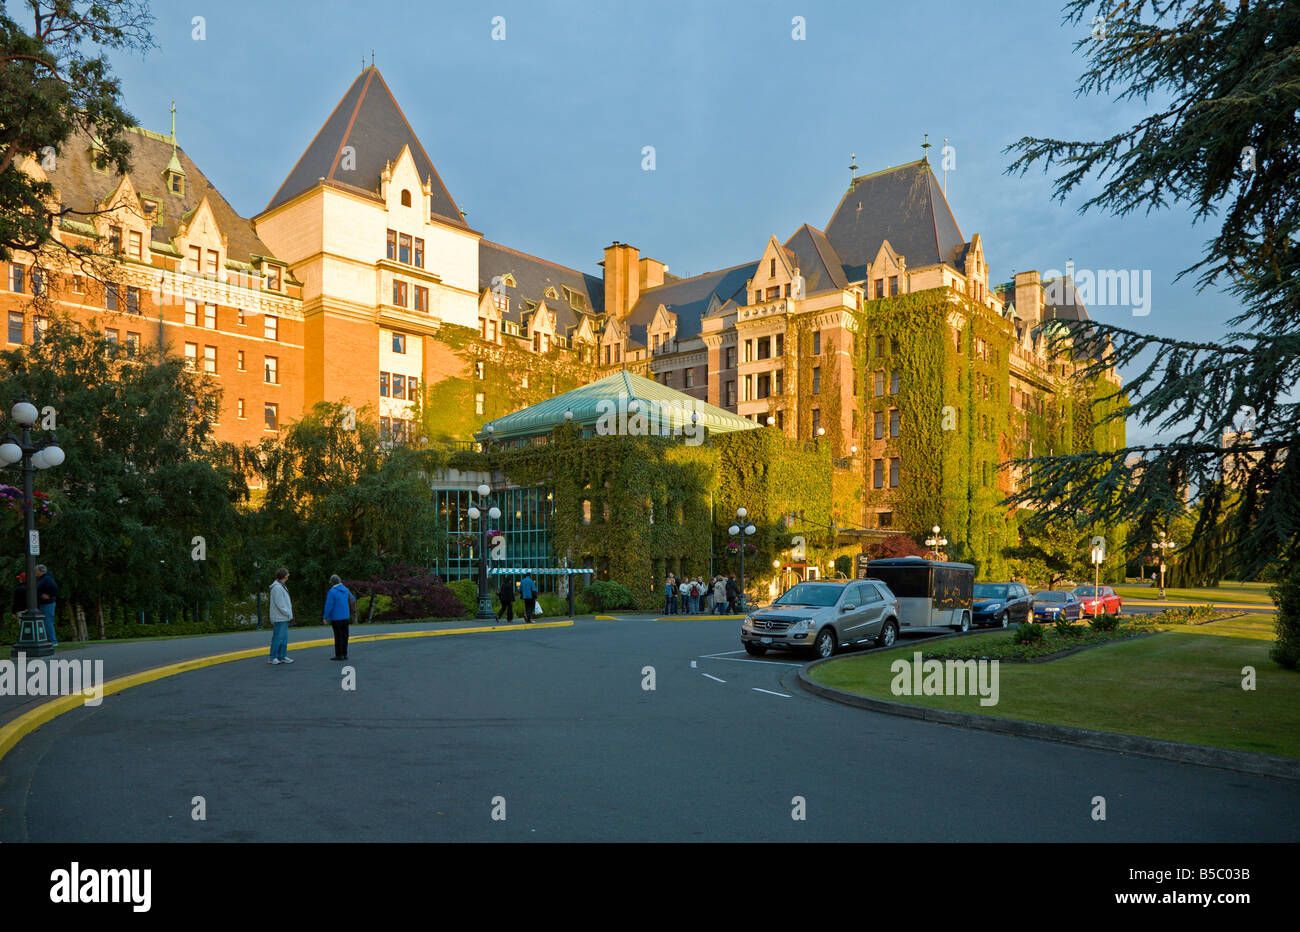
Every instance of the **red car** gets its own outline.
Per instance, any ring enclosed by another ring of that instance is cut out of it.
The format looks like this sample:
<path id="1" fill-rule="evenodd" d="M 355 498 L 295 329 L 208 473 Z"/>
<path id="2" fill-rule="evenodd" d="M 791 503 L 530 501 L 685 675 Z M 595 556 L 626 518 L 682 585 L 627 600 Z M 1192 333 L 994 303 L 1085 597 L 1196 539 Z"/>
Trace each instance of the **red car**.
<path id="1" fill-rule="evenodd" d="M 1114 591 L 1112 587 L 1106 586 L 1097 587 L 1081 586 L 1074 589 L 1073 594 L 1081 601 L 1083 614 L 1096 616 L 1103 614 L 1120 615 L 1122 610 L 1122 603 L 1120 598 Z"/>

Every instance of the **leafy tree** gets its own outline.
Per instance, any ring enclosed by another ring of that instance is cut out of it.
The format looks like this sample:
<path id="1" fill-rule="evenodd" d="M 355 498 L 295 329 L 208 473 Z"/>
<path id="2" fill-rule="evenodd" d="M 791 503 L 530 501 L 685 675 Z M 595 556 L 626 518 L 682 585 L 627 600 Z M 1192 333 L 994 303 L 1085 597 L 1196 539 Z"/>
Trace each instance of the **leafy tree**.
<path id="1" fill-rule="evenodd" d="M 298 580 L 298 591 L 306 594 L 307 604 L 323 604 L 328 578 L 333 573 L 355 579 L 376 577 L 395 562 L 426 566 L 445 541 L 427 476 L 442 465 L 446 454 L 382 442 L 375 421 L 341 403 L 320 402 L 303 418 L 289 426 L 278 439 L 263 442 L 258 452 L 258 468 L 265 482 L 265 496 L 254 522 L 266 583 L 276 563 L 288 566 Z"/>
<path id="2" fill-rule="evenodd" d="M 88 215 L 57 204 L 52 186 L 23 165 L 30 156 L 38 165 L 58 156 L 74 135 L 93 139 L 105 164 L 123 173 L 130 171 L 130 147 L 124 133 L 136 123 L 120 104 L 120 87 L 103 52 L 114 49 L 144 50 L 154 46 L 149 30 L 153 18 L 142 0 L 25 0 L 0 6 L 0 170 L 0 260 L 7 260 L 15 250 L 40 255 L 49 246 L 88 260 L 91 248 L 55 241 L 51 235 L 58 221 L 72 214 L 82 220 Z M 23 24 L 10 15 L 10 8 L 27 9 Z"/>
<path id="3" fill-rule="evenodd" d="M 56 435 L 67 456 L 61 467 L 36 472 L 36 488 L 49 493 L 62 515 L 42 533 L 42 552 L 60 586 L 61 602 L 79 606 L 102 627 L 105 614 L 142 611 L 163 619 L 178 619 L 219 597 L 221 583 L 207 561 L 194 559 L 197 535 L 203 538 L 201 556 L 219 553 L 235 532 L 238 519 L 235 507 L 248 493 L 231 451 L 214 444 L 206 412 L 216 403 L 212 388 L 176 358 L 160 358 L 148 347 L 136 354 L 96 332 L 76 328 L 67 318 L 54 317 L 39 343 L 0 353 L 0 409 L 6 410 L 24 394 L 40 406 L 54 407 Z M 0 564 L 15 574 L 24 560 L 21 535 L 8 534 L 0 542 Z M 20 484 L 17 466 L 10 468 L 10 484 Z"/>
<path id="4" fill-rule="evenodd" d="M 1099 208 L 1121 216 L 1178 202 L 1192 206 L 1197 221 L 1217 226 L 1201 257 L 1179 273 L 1194 276 L 1199 289 L 1221 284 L 1243 304 L 1224 340 L 1206 342 L 1154 336 L 1111 325 L 1072 323 L 1064 334 L 1080 357 L 1092 359 L 1087 374 L 1114 365 L 1138 368 L 1125 387 L 1130 396 L 1110 416 L 1131 418 L 1172 438 L 1165 442 L 1037 459 L 1031 485 L 1012 500 L 1085 513 L 1113 523 L 1128 519 L 1135 538 L 1144 539 L 1181 511 L 1183 490 L 1190 486 L 1200 497 L 1200 511 L 1188 545 L 1193 549 L 1217 538 L 1227 544 L 1222 570 L 1251 576 L 1273 564 L 1292 582 L 1300 572 L 1300 459 L 1293 450 L 1300 427 L 1300 405 L 1288 396 L 1300 378 L 1300 122 L 1295 117 L 1300 90 L 1300 6 L 1290 0 L 1260 0 L 1232 5 L 1213 0 L 1074 0 L 1066 5 L 1066 23 L 1093 26 L 1077 44 L 1090 63 L 1080 82 L 1080 92 L 1158 104 L 1134 125 L 1098 142 L 1025 137 L 1009 148 L 1018 154 L 1008 172 L 1060 165 L 1056 198 L 1101 181 L 1081 209 Z M 1291 668 L 1300 663 L 1300 610 L 1289 602 L 1281 606 L 1274 658 Z M 1249 435 L 1238 446 L 1240 472 L 1224 477 L 1221 436 L 1244 427 Z M 1141 456 L 1140 470 L 1125 462 L 1133 453 Z"/>

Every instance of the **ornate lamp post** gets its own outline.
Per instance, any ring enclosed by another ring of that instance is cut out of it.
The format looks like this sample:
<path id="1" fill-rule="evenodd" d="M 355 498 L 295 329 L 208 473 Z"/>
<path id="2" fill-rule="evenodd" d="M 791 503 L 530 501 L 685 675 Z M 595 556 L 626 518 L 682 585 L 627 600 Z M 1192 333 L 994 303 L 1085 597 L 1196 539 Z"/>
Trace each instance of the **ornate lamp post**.
<path id="1" fill-rule="evenodd" d="M 729 535 L 737 538 L 740 552 L 740 576 L 738 581 L 739 595 L 739 605 L 741 612 L 745 612 L 746 591 L 744 581 L 744 570 L 746 539 L 754 534 L 757 529 L 753 523 L 746 520 L 747 508 L 739 507 L 736 512 L 737 522 L 731 525 L 728 530 Z"/>
<path id="2" fill-rule="evenodd" d="M 1152 548 L 1156 553 L 1159 560 L 1160 580 L 1159 595 L 1161 599 L 1166 598 L 1165 586 L 1166 554 L 1169 550 L 1174 549 L 1177 545 L 1173 540 L 1169 539 L 1165 531 L 1159 531 L 1160 540 L 1152 543 Z"/>
<path id="3" fill-rule="evenodd" d="M 489 497 L 491 490 L 487 484 L 480 484 L 477 489 L 479 500 L 477 505 L 471 505 L 467 510 L 467 514 L 470 519 L 479 521 L 479 531 L 480 535 L 478 569 L 479 580 L 478 605 L 476 615 L 476 619 L 494 619 L 496 615 L 492 607 L 491 596 L 488 586 L 487 570 L 488 548 L 488 522 L 498 520 L 501 516 L 500 509 L 490 503 Z"/>
<path id="4" fill-rule="evenodd" d="M 926 539 L 925 544 L 934 552 L 936 560 L 944 560 L 945 558 L 940 548 L 946 547 L 949 542 L 946 538 L 941 536 L 940 531 L 940 527 L 936 525 L 932 527 L 932 536 Z"/>
<path id="5" fill-rule="evenodd" d="M 48 636 L 44 617 L 37 607 L 35 567 L 39 549 L 39 535 L 34 525 L 33 497 L 33 478 L 35 470 L 60 466 L 66 457 L 53 432 L 47 437 L 33 440 L 32 432 L 39 415 L 37 407 L 24 395 L 11 411 L 12 418 L 21 428 L 21 438 L 9 431 L 0 445 L 0 464 L 9 465 L 21 462 L 23 479 L 23 504 L 27 536 L 26 559 L 26 609 L 21 613 L 19 638 L 11 650 L 12 655 L 47 656 L 53 653 L 53 643 Z"/>

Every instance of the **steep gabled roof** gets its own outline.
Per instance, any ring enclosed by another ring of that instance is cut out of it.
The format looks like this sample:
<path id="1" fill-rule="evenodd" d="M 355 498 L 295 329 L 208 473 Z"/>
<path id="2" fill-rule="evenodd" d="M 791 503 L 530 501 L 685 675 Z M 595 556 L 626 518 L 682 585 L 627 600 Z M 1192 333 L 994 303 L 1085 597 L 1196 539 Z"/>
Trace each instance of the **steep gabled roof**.
<path id="1" fill-rule="evenodd" d="M 320 179 L 376 196 L 380 188 L 381 175 L 387 163 L 396 160 L 404 145 L 409 147 L 421 182 L 432 183 L 432 213 L 450 224 L 466 227 L 458 208 L 378 70 L 371 65 L 358 76 L 302 155 L 263 212 L 271 210 L 317 185 Z M 355 169 L 341 167 L 344 146 L 352 146 Z"/>
<path id="2" fill-rule="evenodd" d="M 252 255 L 271 256 L 271 250 L 256 234 L 250 221 L 240 216 L 185 153 L 177 146 L 174 156 L 170 137 L 135 127 L 124 136 L 131 148 L 131 182 L 137 196 L 158 202 L 158 213 L 152 234 L 153 241 L 171 244 L 182 220 L 189 217 L 206 196 L 220 231 L 227 236 L 228 259 L 247 263 Z M 121 186 L 122 178 L 113 167 L 107 172 L 96 171 L 92 163 L 92 139 L 79 132 L 67 141 L 57 155 L 56 168 L 48 172 L 48 177 L 57 190 L 61 203 L 76 211 L 91 212 Z M 184 194 L 180 196 L 170 193 L 164 173 L 174 157 L 185 174 Z M 69 220 L 87 222 L 85 218 L 72 214 Z"/>
<path id="3" fill-rule="evenodd" d="M 626 319 L 629 332 L 642 342 L 646 341 L 646 330 L 660 304 L 677 315 L 676 339 L 680 341 L 697 336 L 701 333 L 701 319 L 708 309 L 711 297 L 716 294 L 722 302 L 744 295 L 746 282 L 756 274 L 758 263 L 757 261 L 672 282 L 643 291 Z"/>
<path id="4" fill-rule="evenodd" d="M 851 282 L 865 279 L 867 264 L 874 259 L 882 242 L 887 239 L 896 252 L 904 256 L 909 269 L 944 263 L 963 273 L 964 269 L 956 263 L 964 258 L 966 242 L 927 160 L 919 160 L 859 178 L 844 196 L 826 227 L 826 237 L 842 260 L 844 273 Z"/>
<path id="5" fill-rule="evenodd" d="M 494 278 L 510 275 L 516 283 L 514 287 L 505 286 L 504 291 L 509 304 L 502 318 L 520 324 L 528 311 L 525 300 L 538 304 L 545 299 L 556 318 L 556 334 L 565 335 L 579 324 L 582 314 L 572 309 L 561 287 L 566 286 L 585 297 L 588 315 L 600 315 L 603 311 L 603 282 L 600 278 L 482 239 L 479 243 L 479 289 L 494 289 Z M 545 291 L 553 286 L 559 295 L 558 299 L 546 298 Z"/>
<path id="6" fill-rule="evenodd" d="M 804 280 L 804 294 L 811 295 L 826 291 L 843 289 L 849 285 L 844 273 L 842 261 L 823 233 L 805 222 L 785 244 L 786 251 L 792 254 Z"/>

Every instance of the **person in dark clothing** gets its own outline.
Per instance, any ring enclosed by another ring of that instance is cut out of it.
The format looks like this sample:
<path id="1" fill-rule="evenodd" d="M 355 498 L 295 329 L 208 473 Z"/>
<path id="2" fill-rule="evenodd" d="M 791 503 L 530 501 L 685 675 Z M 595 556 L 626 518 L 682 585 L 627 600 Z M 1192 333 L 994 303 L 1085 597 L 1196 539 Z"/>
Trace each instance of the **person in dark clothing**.
<path id="1" fill-rule="evenodd" d="M 18 583 L 14 590 L 12 605 L 12 611 L 15 616 L 21 615 L 22 612 L 26 610 L 26 594 L 27 590 L 25 573 L 20 573 L 17 577 Z"/>
<path id="2" fill-rule="evenodd" d="M 36 579 L 38 608 L 44 616 L 48 638 L 56 647 L 58 643 L 55 628 L 55 611 L 58 594 L 58 587 L 52 575 L 45 565 L 39 563 L 36 567 L 37 581 Z"/>
<path id="3" fill-rule="evenodd" d="M 735 580 L 734 574 L 729 574 L 725 586 L 728 603 L 728 614 L 736 614 L 738 610 L 739 588 Z"/>
<path id="4" fill-rule="evenodd" d="M 501 609 L 497 612 L 496 620 L 500 621 L 503 613 L 505 615 L 507 623 L 513 623 L 513 605 L 515 598 L 515 590 L 512 578 L 503 576 L 498 593 L 498 597 L 501 603 Z"/>
<path id="5" fill-rule="evenodd" d="M 535 609 L 535 601 L 537 593 L 537 587 L 530 574 L 526 572 L 521 582 L 520 588 L 520 592 L 524 605 L 524 617 L 525 623 L 531 623 L 532 621 Z"/>

